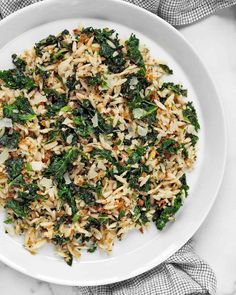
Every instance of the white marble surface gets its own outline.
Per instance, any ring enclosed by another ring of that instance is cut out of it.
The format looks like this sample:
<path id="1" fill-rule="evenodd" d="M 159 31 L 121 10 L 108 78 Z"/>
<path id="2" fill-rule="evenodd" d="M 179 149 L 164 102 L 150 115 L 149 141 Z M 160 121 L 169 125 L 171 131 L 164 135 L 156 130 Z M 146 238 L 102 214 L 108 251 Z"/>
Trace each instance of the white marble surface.
<path id="1" fill-rule="evenodd" d="M 236 135 L 234 129 L 236 125 L 236 115 L 235 115 L 236 103 L 236 5 L 235 7 L 223 10 L 212 16 L 190 26 L 179 29 L 193 45 L 209 69 L 216 83 L 221 94 L 227 121 L 229 138 L 228 157 L 226 171 L 222 187 L 216 202 L 210 214 L 200 229 L 195 236 L 196 246 L 197 251 L 213 268 L 217 276 L 218 282 L 217 295 L 236 295 L 236 193 L 236 183 L 234 166 L 236 162 Z M 77 287 L 66 287 L 40 282 L 19 273 L 0 263 L 0 295 L 13 295 L 18 294 L 27 295 L 31 294 L 40 295 L 79 295 Z"/>

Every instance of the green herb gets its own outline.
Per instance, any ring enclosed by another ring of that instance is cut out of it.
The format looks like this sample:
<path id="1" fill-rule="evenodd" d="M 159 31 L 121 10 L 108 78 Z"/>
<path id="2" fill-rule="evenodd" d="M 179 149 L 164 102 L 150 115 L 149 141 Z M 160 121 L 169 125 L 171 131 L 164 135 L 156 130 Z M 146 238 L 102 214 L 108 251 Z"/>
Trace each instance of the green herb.
<path id="1" fill-rule="evenodd" d="M 76 86 L 78 83 L 78 81 L 76 79 L 76 74 L 74 74 L 68 78 L 66 83 L 66 87 L 67 87 L 69 91 L 71 91 L 75 90 Z"/>
<path id="2" fill-rule="evenodd" d="M 96 200 L 91 188 L 92 187 L 85 186 L 81 186 L 79 187 L 75 187 L 75 189 L 77 193 L 77 197 L 78 197 L 82 200 L 83 200 L 86 205 L 92 206 L 96 204 Z"/>
<path id="3" fill-rule="evenodd" d="M 13 53 L 12 58 L 13 63 L 19 71 L 24 72 L 26 68 L 27 63 L 26 62 L 26 61 L 20 58 L 15 54 L 14 55 Z"/>
<path id="4" fill-rule="evenodd" d="M 191 141 L 192 146 L 195 146 L 197 143 L 199 139 L 198 136 L 191 134 L 186 134 L 186 137 L 188 137 L 192 140 Z"/>
<path id="5" fill-rule="evenodd" d="M 180 148 L 180 146 L 177 141 L 173 140 L 175 139 L 167 138 L 162 141 L 160 146 L 157 150 L 161 157 L 168 157 L 177 153 Z"/>
<path id="6" fill-rule="evenodd" d="M 88 85 L 93 86 L 100 86 L 98 85 L 102 84 L 103 80 L 102 80 L 100 75 L 98 74 L 92 77 L 88 77 L 87 79 Z"/>
<path id="7" fill-rule="evenodd" d="M 113 73 L 119 73 L 123 71 L 124 69 L 125 63 L 125 59 L 124 54 L 122 50 L 123 46 L 121 44 L 120 46 L 120 41 L 117 34 L 115 38 L 111 38 L 114 32 L 114 30 L 102 29 L 104 30 L 98 29 L 94 29 L 90 27 L 88 28 L 83 29 L 82 33 L 85 34 L 89 35 L 89 36 L 93 34 L 94 36 L 94 42 L 97 42 L 100 46 L 99 54 L 103 57 L 105 58 L 105 63 L 108 67 L 109 71 Z"/>
<path id="8" fill-rule="evenodd" d="M 91 228 L 95 228 L 99 230 L 101 226 L 101 224 L 99 220 L 95 218 L 90 216 L 88 219 L 88 222 L 86 226 L 86 230 L 90 230 Z"/>
<path id="9" fill-rule="evenodd" d="M 22 96 L 19 97 L 18 96 L 13 104 L 4 104 L 3 109 L 3 115 L 8 118 L 11 118 L 13 122 L 23 123 L 34 120 L 36 116 L 27 98 Z"/>
<path id="10" fill-rule="evenodd" d="M 96 251 L 97 247 L 96 243 L 95 245 L 94 243 L 87 251 L 90 253 L 94 253 Z"/>
<path id="11" fill-rule="evenodd" d="M 45 93 L 47 97 L 50 102 L 51 103 L 46 105 L 48 106 L 46 106 L 48 110 L 46 114 L 48 118 L 56 115 L 61 109 L 67 105 L 68 101 L 66 94 L 57 92 L 56 90 L 47 88 L 45 90 L 44 88 L 44 93 Z"/>
<path id="12" fill-rule="evenodd" d="M 61 182 L 59 183 L 58 184 L 58 196 L 67 203 L 70 207 L 72 212 L 72 216 L 74 216 L 77 212 L 78 211 L 75 199 L 75 195 L 72 189 L 71 190 L 71 186 L 66 184 L 62 182 Z"/>
<path id="13" fill-rule="evenodd" d="M 154 221 L 155 221 L 157 229 L 161 230 L 165 227 L 168 222 L 173 216 L 180 208 L 182 205 L 182 198 L 184 193 L 184 197 L 186 197 L 188 193 L 189 186 L 187 184 L 186 179 L 186 175 L 184 174 L 179 180 L 181 181 L 182 185 L 180 193 L 177 194 L 175 198 L 173 206 L 168 206 L 161 210 L 158 207 L 154 215 L 153 220 Z"/>
<path id="14" fill-rule="evenodd" d="M 73 216 L 72 221 L 74 223 L 75 223 L 81 218 L 80 214 L 77 213 Z"/>
<path id="15" fill-rule="evenodd" d="M 5 164 L 6 170 L 10 181 L 13 181 L 16 177 L 20 175 L 23 167 L 23 159 L 21 158 L 11 158 L 7 160 L 6 159 Z"/>
<path id="16" fill-rule="evenodd" d="M 126 211 L 125 210 L 121 210 L 119 213 L 118 218 L 120 220 L 126 215 Z"/>
<path id="17" fill-rule="evenodd" d="M 78 151 L 76 148 L 72 148 L 67 151 L 63 153 L 60 155 L 54 155 L 51 159 L 50 163 L 45 173 L 46 176 L 53 176 L 56 181 L 60 182 L 63 178 L 64 174 L 68 171 L 69 167 L 72 165 L 73 161 L 75 161 L 78 156 Z"/>
<path id="18" fill-rule="evenodd" d="M 5 220 L 4 223 L 7 224 L 12 224 L 13 222 L 12 218 L 9 218 Z"/>
<path id="19" fill-rule="evenodd" d="M 58 44 L 58 39 L 53 35 L 49 35 L 47 38 L 43 39 L 39 42 L 35 44 L 35 51 L 37 56 L 42 57 L 43 53 L 42 51 L 46 46 Z"/>
<path id="20" fill-rule="evenodd" d="M 167 83 L 163 83 L 162 88 L 161 86 L 160 91 L 164 91 L 162 90 L 167 89 L 173 92 L 178 95 L 187 96 L 187 90 L 182 88 L 184 87 L 183 86 L 179 84 L 175 84 L 171 82 L 165 82 Z"/>
<path id="21" fill-rule="evenodd" d="M 54 230 L 57 231 L 59 230 L 60 226 L 64 223 L 68 221 L 70 222 L 70 216 L 64 215 L 57 220 L 55 225 L 54 226 Z"/>
<path id="22" fill-rule="evenodd" d="M 69 251 L 67 254 L 67 257 L 64 258 L 65 262 L 70 266 L 72 266 L 73 262 L 73 257 L 71 253 Z"/>
<path id="23" fill-rule="evenodd" d="M 53 242 L 57 245 L 62 245 L 67 243 L 68 241 L 69 243 L 69 239 L 67 236 L 67 238 L 63 236 L 57 235 L 55 235 L 52 239 Z"/>
<path id="24" fill-rule="evenodd" d="M 14 130 L 8 129 L 7 129 L 4 134 L 0 139 L 0 146 L 2 147 L 6 147 L 10 149 L 12 149 L 17 148 L 19 141 L 20 137 L 20 133 Z"/>
<path id="25" fill-rule="evenodd" d="M 167 65 L 163 64 L 159 64 L 159 68 L 160 66 L 162 70 L 167 74 L 173 74 L 173 70 L 168 67 Z"/>
<path id="26" fill-rule="evenodd" d="M 130 39 L 126 41 L 127 51 L 127 56 L 129 57 L 130 61 L 139 66 L 145 68 L 144 63 L 143 57 L 139 49 L 139 39 L 133 34 L 131 34 Z"/>
<path id="27" fill-rule="evenodd" d="M 198 121 L 197 114 L 192 102 L 188 102 L 185 109 L 183 111 L 183 115 L 185 120 L 193 125 L 196 131 L 198 131 L 200 129 L 200 125 Z"/>
<path id="28" fill-rule="evenodd" d="M 50 59 L 51 63 L 55 63 L 55 62 L 60 60 L 63 59 L 63 58 L 68 51 L 66 48 L 63 48 L 57 51 L 57 52 L 52 55 Z"/>
<path id="29" fill-rule="evenodd" d="M 98 218 L 100 223 L 101 223 L 101 225 L 107 224 L 109 221 L 109 217 L 108 216 L 104 214 L 100 214 Z"/>
<path id="30" fill-rule="evenodd" d="M 127 163 L 130 164 L 135 164 L 139 162 L 140 162 L 141 159 L 145 154 L 147 150 L 147 147 L 139 146 L 140 147 L 136 147 L 138 148 L 133 152 L 132 153 L 129 157 Z"/>
<path id="31" fill-rule="evenodd" d="M 14 214 L 18 217 L 24 218 L 24 216 L 25 218 L 28 212 L 27 207 L 25 205 L 21 205 L 18 201 L 14 200 L 10 200 L 8 201 L 7 202 L 5 206 L 6 209 L 9 209 L 13 210 Z"/>
<path id="32" fill-rule="evenodd" d="M 49 78 L 50 74 L 44 67 L 37 65 L 36 67 L 35 74 L 40 76 L 43 80 L 47 80 L 45 79 Z"/>
<path id="33" fill-rule="evenodd" d="M 9 88 L 12 89 L 25 89 L 29 91 L 37 87 L 37 86 L 33 80 L 22 72 L 17 69 L 12 69 L 10 70 L 4 70 L 0 71 L 0 79 L 5 83 L 4 86 Z"/>

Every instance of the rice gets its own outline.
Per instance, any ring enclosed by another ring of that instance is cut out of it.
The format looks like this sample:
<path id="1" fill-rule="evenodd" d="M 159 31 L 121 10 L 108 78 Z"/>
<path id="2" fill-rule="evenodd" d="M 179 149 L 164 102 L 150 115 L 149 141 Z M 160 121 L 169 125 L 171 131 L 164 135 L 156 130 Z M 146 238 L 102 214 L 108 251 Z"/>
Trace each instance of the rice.
<path id="1" fill-rule="evenodd" d="M 53 243 L 59 255 L 71 266 L 74 257 L 80 258 L 82 250 L 93 252 L 98 248 L 110 253 L 116 239 L 120 239 L 130 230 L 137 229 L 141 232 L 154 221 L 158 230 L 163 229 L 182 205 L 188 191 L 185 173 L 193 168 L 196 156 L 197 133 L 200 127 L 193 104 L 186 99 L 187 91 L 180 85 L 164 81 L 166 75 L 171 74 L 172 70 L 165 64 L 151 57 L 147 48 L 139 46 L 139 41 L 133 33 L 124 43 L 111 29 L 80 28 L 71 33 L 66 30 L 56 36 L 50 36 L 35 44 L 34 48 L 27 50 L 19 56 L 13 55 L 14 69 L 0 72 L 0 203 L 5 209 L 7 216 L 6 223 L 13 226 L 7 231 L 19 235 L 24 233 L 24 247 L 34 254 L 46 243 Z"/>

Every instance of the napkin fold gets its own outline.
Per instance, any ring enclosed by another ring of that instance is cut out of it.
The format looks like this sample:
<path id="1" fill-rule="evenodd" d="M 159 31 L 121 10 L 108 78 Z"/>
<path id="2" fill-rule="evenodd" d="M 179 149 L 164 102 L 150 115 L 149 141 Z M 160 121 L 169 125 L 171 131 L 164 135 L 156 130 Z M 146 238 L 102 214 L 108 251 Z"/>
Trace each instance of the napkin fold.
<path id="1" fill-rule="evenodd" d="M 220 9 L 228 7 L 236 4 L 236 0 L 171 0 L 124 0 L 124 1 L 135 4 L 148 10 L 158 15 L 174 26 L 180 26 L 189 24 L 194 22 L 206 16 L 215 12 Z M 0 0 L 0 16 L 3 18 L 14 12 L 19 9 L 31 4 L 41 1 L 42 0 Z"/>
<path id="2" fill-rule="evenodd" d="M 189 241 L 178 251 L 163 263 L 149 271 L 143 274 L 128 280 L 108 285 L 91 287 L 79 287 L 81 295 L 213 295 L 216 291 L 216 279 L 215 275 L 207 263 L 206 263 L 194 252 L 193 245 L 193 241 Z"/>
<path id="3" fill-rule="evenodd" d="M 193 242 L 190 241 L 163 263 L 147 272 L 134 278 L 121 282 L 103 286 L 87 287 L 78 287 L 81 294 L 86 295 L 177 295 L 214 295 L 216 291 L 216 279 L 215 275 L 209 266 L 202 259 L 198 257 L 193 248 Z M 222 8 L 236 4 L 236 0 L 223 1 L 219 0 L 128 0 L 124 0 L 144 8 L 158 15 L 170 23 L 175 26 L 187 25 Z M 17 10 L 31 4 L 41 1 L 42 0 L 0 0 L 0 15 L 2 19 Z"/>

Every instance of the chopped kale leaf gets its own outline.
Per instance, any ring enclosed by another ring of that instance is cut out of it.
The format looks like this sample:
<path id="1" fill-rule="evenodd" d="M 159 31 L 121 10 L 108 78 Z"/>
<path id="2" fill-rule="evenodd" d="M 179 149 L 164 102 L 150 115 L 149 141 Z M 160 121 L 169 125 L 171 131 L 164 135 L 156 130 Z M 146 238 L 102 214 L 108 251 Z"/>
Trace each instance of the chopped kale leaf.
<path id="1" fill-rule="evenodd" d="M 5 83 L 4 86 L 9 88 L 12 89 L 25 89 L 29 91 L 37 87 L 35 83 L 31 78 L 27 76 L 22 72 L 17 69 L 13 69 L 9 70 L 4 70 L 0 71 L 0 79 Z"/>
<path id="2" fill-rule="evenodd" d="M 72 148 L 65 152 L 60 155 L 55 155 L 53 156 L 47 169 L 45 172 L 45 175 L 51 177 L 49 176 L 53 176 L 56 181 L 60 182 L 63 178 L 64 174 L 68 171 L 73 162 L 74 161 L 75 161 L 78 156 L 78 151 L 76 148 Z"/>
<path id="3" fill-rule="evenodd" d="M 167 74 L 173 74 L 173 70 L 168 67 L 167 65 L 163 64 L 159 64 L 159 68 L 160 66 L 162 70 Z"/>
<path id="4" fill-rule="evenodd" d="M 4 134 L 0 139 L 0 147 L 8 147 L 6 148 L 12 149 L 17 148 L 20 137 L 20 133 L 14 130 L 9 129 L 9 130 L 7 129 Z"/>
<path id="5" fill-rule="evenodd" d="M 197 114 L 192 102 L 188 102 L 185 109 L 183 111 L 183 115 L 185 120 L 193 125 L 196 131 L 198 131 L 200 129 L 200 125 L 198 121 Z"/>
<path id="6" fill-rule="evenodd" d="M 184 87 L 183 86 L 179 84 L 175 84 L 171 82 L 165 82 L 167 83 L 163 83 L 162 88 L 161 86 L 160 91 L 164 91 L 162 90 L 167 89 L 174 92 L 174 93 L 178 95 L 187 96 L 187 90 L 182 88 Z"/>
<path id="7" fill-rule="evenodd" d="M 19 97 L 18 96 L 13 104 L 4 104 L 3 109 L 3 115 L 8 118 L 11 118 L 13 122 L 21 123 L 25 123 L 25 122 L 34 120 L 36 116 L 27 98 L 22 96 Z"/>
<path id="8" fill-rule="evenodd" d="M 129 57 L 130 61 L 139 66 L 145 68 L 144 63 L 143 57 L 139 49 L 139 39 L 133 34 L 131 34 L 130 39 L 126 41 L 127 51 L 128 59 Z"/>
<path id="9" fill-rule="evenodd" d="M 20 175 L 23 167 L 23 159 L 21 158 L 11 158 L 7 160 L 6 159 L 5 164 L 6 169 L 9 179 L 9 181 L 13 181 L 16 177 Z"/>

